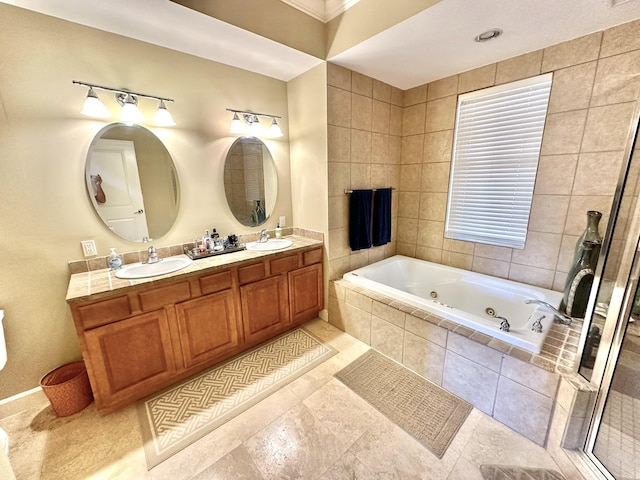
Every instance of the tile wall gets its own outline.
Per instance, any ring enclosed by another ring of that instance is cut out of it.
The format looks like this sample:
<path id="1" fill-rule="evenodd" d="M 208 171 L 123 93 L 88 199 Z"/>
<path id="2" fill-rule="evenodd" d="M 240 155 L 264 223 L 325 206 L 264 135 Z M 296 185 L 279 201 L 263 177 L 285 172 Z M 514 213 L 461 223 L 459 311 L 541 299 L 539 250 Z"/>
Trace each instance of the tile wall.
<path id="1" fill-rule="evenodd" d="M 331 279 L 339 278 L 346 271 L 396 253 L 562 291 L 576 241 L 586 225 L 586 212 L 593 209 L 603 212 L 600 231 L 604 234 L 623 159 L 627 135 L 640 93 L 640 20 L 443 79 L 405 91 L 400 91 L 372 79 L 331 64 L 328 71 L 329 173 L 329 254 Z M 553 83 L 525 249 L 521 250 L 452 240 L 443 237 L 457 95 L 471 91 L 517 80 L 547 72 L 554 72 Z M 343 189 L 385 186 L 390 184 L 397 188 L 394 196 L 393 243 L 377 249 L 351 252 L 348 245 L 347 200 Z"/>

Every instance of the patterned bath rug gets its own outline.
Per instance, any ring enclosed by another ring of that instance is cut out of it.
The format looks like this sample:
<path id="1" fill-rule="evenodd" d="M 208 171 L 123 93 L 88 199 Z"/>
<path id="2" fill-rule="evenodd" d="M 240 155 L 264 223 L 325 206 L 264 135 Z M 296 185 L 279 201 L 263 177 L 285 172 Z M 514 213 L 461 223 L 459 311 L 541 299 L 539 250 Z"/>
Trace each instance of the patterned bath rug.
<path id="1" fill-rule="evenodd" d="M 185 381 L 150 397 L 138 403 L 138 412 L 142 428 L 144 445 L 148 469 L 150 469 L 268 396 L 283 386 L 299 377 L 338 352 L 302 328 L 298 328 L 289 332 Z"/>
<path id="2" fill-rule="evenodd" d="M 349 365 L 334 375 L 338 379 L 397 425 L 411 435 L 439 458 L 443 456 L 455 435 L 473 408 L 470 404 L 395 362 L 373 350 L 369 350 Z"/>
<path id="3" fill-rule="evenodd" d="M 512 466 L 496 465 L 482 465 L 480 469 L 485 480 L 566 480 L 564 476 L 557 471 L 546 469 L 532 468 Z"/>

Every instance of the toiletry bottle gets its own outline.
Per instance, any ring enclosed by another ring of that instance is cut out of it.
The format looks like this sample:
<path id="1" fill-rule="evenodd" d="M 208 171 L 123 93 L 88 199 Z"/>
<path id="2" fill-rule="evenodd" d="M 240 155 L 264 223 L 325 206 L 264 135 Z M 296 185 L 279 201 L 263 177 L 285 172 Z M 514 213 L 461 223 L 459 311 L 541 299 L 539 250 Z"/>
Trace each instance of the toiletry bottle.
<path id="1" fill-rule="evenodd" d="M 275 237 L 279 239 L 280 238 L 282 238 L 282 227 L 281 229 L 279 223 L 278 223 L 275 229 Z"/>
<path id="2" fill-rule="evenodd" d="M 109 269 L 112 270 L 116 270 L 120 268 L 122 266 L 123 262 L 122 257 L 117 253 L 116 252 L 116 248 L 114 247 L 115 248 L 110 248 L 111 253 L 108 257 L 107 261 Z"/>
<path id="3" fill-rule="evenodd" d="M 212 248 L 211 241 L 211 235 L 209 234 L 209 230 L 205 230 L 205 232 L 202 238 L 202 243 L 204 251 L 209 250 Z"/>

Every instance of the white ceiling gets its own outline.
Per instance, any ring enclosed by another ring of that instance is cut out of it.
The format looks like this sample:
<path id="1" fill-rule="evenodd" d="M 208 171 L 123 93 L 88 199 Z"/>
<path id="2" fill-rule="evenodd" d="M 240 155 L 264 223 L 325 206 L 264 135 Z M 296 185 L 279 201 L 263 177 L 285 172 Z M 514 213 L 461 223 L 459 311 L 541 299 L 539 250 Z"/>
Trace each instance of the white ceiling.
<path id="1" fill-rule="evenodd" d="M 406 89 L 457 73 L 549 46 L 612 26 L 640 18 L 640 0 L 443 0 L 432 7 L 329 59 L 334 62 L 402 89 Z M 166 0 L 116 0 L 102 1 L 68 0 L 0 0 L 4 2 L 85 25 L 144 41 L 287 81 L 321 63 L 319 59 Z M 355 0 L 282 0 L 302 10 L 314 8 L 329 17 L 332 8 L 344 9 L 352 5 Z M 480 44 L 472 40 L 476 35 L 491 28 L 501 28 L 505 33 L 495 40 Z"/>
<path id="2" fill-rule="evenodd" d="M 280 0 L 285 3 L 286 3 L 311 16 L 325 23 L 331 20 L 357 3 L 360 0 Z"/>

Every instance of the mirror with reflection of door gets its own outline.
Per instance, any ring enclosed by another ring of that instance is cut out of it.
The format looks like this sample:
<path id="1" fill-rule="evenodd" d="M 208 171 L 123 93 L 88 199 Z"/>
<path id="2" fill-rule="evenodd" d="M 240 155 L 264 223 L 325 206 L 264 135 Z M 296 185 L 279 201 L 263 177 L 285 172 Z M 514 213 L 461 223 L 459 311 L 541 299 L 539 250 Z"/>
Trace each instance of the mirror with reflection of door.
<path id="1" fill-rule="evenodd" d="M 261 140 L 255 137 L 240 137 L 233 142 L 226 156 L 224 170 L 224 188 L 228 205 L 235 218 L 244 226 L 257 226 L 265 223 L 273 211 L 277 194 L 277 176 L 274 161 L 268 148 Z"/>
<path id="2" fill-rule="evenodd" d="M 150 241 L 164 236 L 172 227 L 177 216 L 179 187 L 173 160 L 163 143 L 150 131 L 140 125 L 127 125 L 123 123 L 115 123 L 107 126 L 98 132 L 90 145 L 87 157 L 85 171 L 86 184 L 90 200 L 96 212 L 105 225 L 118 236 L 129 241 L 140 242 Z"/>
<path id="3" fill-rule="evenodd" d="M 640 253 L 638 249 L 640 234 L 640 156 L 636 127 L 635 139 L 629 148 L 629 162 L 619 184 L 619 201 L 615 202 L 611 213 L 612 219 L 608 227 L 608 252 L 600 257 L 604 264 L 595 299 L 594 312 L 590 322 L 584 327 L 587 334 L 578 372 L 583 376 L 601 386 L 590 426 L 585 451 L 606 477 L 618 480 L 640 478 L 640 295 L 638 287 L 638 275 L 640 271 Z"/>

